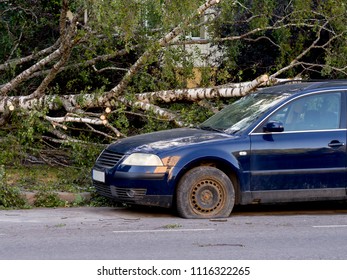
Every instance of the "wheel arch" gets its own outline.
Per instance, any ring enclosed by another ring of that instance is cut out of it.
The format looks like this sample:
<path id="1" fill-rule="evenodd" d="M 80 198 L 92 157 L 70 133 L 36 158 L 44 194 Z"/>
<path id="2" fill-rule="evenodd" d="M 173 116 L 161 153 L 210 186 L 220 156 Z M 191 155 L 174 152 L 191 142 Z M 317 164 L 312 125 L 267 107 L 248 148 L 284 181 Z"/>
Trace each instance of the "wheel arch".
<path id="1" fill-rule="evenodd" d="M 241 196 L 240 195 L 240 184 L 239 180 L 238 169 L 233 164 L 226 160 L 222 158 L 216 157 L 202 157 L 192 161 L 188 163 L 182 168 L 181 168 L 174 181 L 174 206 L 176 206 L 176 201 L 177 187 L 182 177 L 190 170 L 196 167 L 203 166 L 209 166 L 214 167 L 220 170 L 228 176 L 232 183 L 234 187 L 235 193 L 235 205 L 239 204 Z"/>

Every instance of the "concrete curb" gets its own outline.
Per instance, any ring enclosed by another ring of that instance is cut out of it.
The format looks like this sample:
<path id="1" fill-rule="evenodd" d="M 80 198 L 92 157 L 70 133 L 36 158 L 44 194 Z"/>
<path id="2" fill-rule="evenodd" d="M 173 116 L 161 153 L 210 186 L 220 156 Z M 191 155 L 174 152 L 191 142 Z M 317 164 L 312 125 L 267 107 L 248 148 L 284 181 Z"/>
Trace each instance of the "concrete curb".
<path id="1" fill-rule="evenodd" d="M 60 192 L 54 192 L 59 198 L 61 200 L 68 203 L 72 203 L 82 199 L 84 202 L 88 203 L 91 199 L 91 193 L 87 192 L 80 193 Z M 36 200 L 36 196 L 37 192 L 33 191 L 35 192 L 23 192 L 22 194 L 27 201 L 29 205 L 33 206 Z"/>

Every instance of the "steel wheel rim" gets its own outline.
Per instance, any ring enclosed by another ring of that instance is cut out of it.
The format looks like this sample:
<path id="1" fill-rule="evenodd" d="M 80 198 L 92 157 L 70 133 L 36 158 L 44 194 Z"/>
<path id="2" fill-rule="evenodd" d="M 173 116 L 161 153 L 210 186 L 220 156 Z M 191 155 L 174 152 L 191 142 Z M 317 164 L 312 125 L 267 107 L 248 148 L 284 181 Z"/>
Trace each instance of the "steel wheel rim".
<path id="1" fill-rule="evenodd" d="M 224 203 L 225 193 L 223 188 L 219 182 L 209 179 L 205 179 L 207 180 L 202 180 L 195 185 L 191 190 L 190 195 L 190 204 L 194 211 L 198 213 L 207 215 L 213 213 L 218 213 L 223 207 Z"/>

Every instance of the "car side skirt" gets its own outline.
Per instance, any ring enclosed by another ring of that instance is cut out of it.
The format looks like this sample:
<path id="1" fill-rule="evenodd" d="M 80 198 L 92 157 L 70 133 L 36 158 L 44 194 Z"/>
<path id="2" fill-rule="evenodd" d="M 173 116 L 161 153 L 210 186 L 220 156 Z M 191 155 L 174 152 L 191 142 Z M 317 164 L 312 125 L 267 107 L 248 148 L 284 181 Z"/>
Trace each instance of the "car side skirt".
<path id="1" fill-rule="evenodd" d="M 294 202 L 317 201 L 347 200 L 347 188 L 336 188 L 330 189 L 326 188 L 328 189 L 290 190 L 261 191 L 256 191 L 242 192 L 241 197 L 240 204 L 242 205 L 262 203 Z"/>

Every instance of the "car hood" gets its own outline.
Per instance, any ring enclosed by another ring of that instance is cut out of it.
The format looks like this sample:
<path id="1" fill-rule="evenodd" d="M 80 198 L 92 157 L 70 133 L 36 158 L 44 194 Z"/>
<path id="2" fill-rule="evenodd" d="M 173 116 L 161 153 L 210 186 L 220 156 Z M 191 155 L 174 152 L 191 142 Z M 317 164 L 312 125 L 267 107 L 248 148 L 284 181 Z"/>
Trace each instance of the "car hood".
<path id="1" fill-rule="evenodd" d="M 174 129 L 161 131 L 145 134 L 130 137 L 122 139 L 110 145 L 107 149 L 115 152 L 123 154 L 127 154 L 135 152 L 143 152 L 154 153 L 184 146 L 193 145 L 197 143 L 202 143 L 202 142 L 218 140 L 236 137 L 227 134 L 215 132 L 192 128 L 183 128 L 179 129 Z"/>

